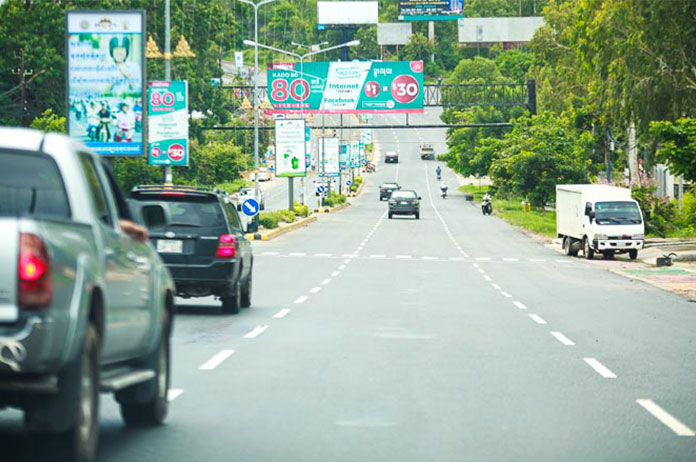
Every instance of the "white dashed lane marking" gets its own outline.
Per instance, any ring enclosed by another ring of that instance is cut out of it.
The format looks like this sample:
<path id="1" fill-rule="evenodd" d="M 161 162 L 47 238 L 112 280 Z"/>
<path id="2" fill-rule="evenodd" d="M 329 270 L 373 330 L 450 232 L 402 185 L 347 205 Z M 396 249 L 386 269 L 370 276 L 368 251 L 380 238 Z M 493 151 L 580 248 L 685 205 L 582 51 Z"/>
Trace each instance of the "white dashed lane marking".
<path id="1" fill-rule="evenodd" d="M 694 431 L 674 417 L 665 410 L 651 400 L 649 399 L 638 399 L 635 401 L 661 422 L 679 436 L 688 436 L 692 437 L 695 436 Z"/>
<path id="2" fill-rule="evenodd" d="M 492 281 L 492 278 L 490 276 L 486 275 L 484 275 L 484 279 L 488 282 Z"/>
<path id="3" fill-rule="evenodd" d="M 334 277 L 338 276 L 340 273 L 340 271 L 336 271 L 332 273 L 331 276 Z"/>
<path id="4" fill-rule="evenodd" d="M 212 370 L 216 368 L 229 357 L 234 354 L 234 350 L 222 350 L 219 352 L 206 362 L 200 366 L 199 370 Z"/>
<path id="5" fill-rule="evenodd" d="M 251 331 L 244 335 L 244 338 L 254 338 L 258 336 L 264 332 L 268 328 L 267 324 L 262 326 L 258 326 L 256 327 Z"/>
<path id="6" fill-rule="evenodd" d="M 540 324 L 547 324 L 547 322 L 537 314 L 529 314 L 528 316 L 537 323 Z"/>
<path id="7" fill-rule="evenodd" d="M 574 346 L 575 344 L 574 342 L 569 339 L 563 334 L 561 332 L 553 331 L 551 333 L 552 337 L 553 336 L 561 343 L 564 345 L 569 346 Z"/>
<path id="8" fill-rule="evenodd" d="M 322 285 L 326 285 L 330 283 L 333 280 L 329 278 L 326 279 L 321 282 Z"/>
<path id="9" fill-rule="evenodd" d="M 316 253 L 315 256 L 320 257 L 330 257 L 333 255 L 330 253 Z"/>
<path id="10" fill-rule="evenodd" d="M 315 294 L 319 292 L 322 288 L 320 287 L 315 287 L 309 290 L 310 293 Z"/>
<path id="11" fill-rule="evenodd" d="M 272 317 L 277 318 L 282 318 L 286 316 L 291 310 L 287 308 L 281 310 Z"/>
<path id="12" fill-rule="evenodd" d="M 501 293 L 504 297 L 508 298 L 512 298 L 512 295 L 504 291 L 501 291 Z"/>
<path id="13" fill-rule="evenodd" d="M 307 296 L 302 296 L 298 298 L 293 302 L 296 304 L 301 304 L 305 302 L 308 298 Z"/>
<path id="14" fill-rule="evenodd" d="M 501 286 L 497 285 L 499 284 L 493 283 L 490 285 L 496 290 L 501 290 Z"/>
<path id="15" fill-rule="evenodd" d="M 168 390 L 167 397 L 168 401 L 173 401 L 177 398 L 183 394 L 184 390 L 180 389 L 175 389 L 171 388 Z"/>
<path id="16" fill-rule="evenodd" d="M 527 307 L 522 303 L 518 301 L 514 301 L 513 303 L 517 308 L 522 309 L 527 309 Z"/>
<path id="17" fill-rule="evenodd" d="M 601 363 L 595 358 L 584 358 L 584 361 L 594 369 L 600 375 L 605 378 L 616 378 L 617 376 L 609 369 Z"/>

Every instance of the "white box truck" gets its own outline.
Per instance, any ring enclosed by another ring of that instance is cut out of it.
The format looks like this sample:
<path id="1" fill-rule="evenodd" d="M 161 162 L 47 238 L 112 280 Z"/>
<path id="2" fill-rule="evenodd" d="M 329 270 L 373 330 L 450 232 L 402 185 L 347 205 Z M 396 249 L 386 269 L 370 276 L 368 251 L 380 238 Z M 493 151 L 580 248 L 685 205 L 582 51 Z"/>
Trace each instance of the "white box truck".
<path id="1" fill-rule="evenodd" d="M 644 220 L 638 203 L 632 199 L 630 189 L 603 185 L 588 184 L 586 185 L 556 185 L 556 216 L 557 236 L 563 239 L 563 248 L 566 255 L 576 256 L 581 248 L 585 258 L 592 259 L 595 253 L 600 253 L 610 260 L 616 253 L 628 253 L 631 259 L 636 259 L 639 251 L 644 246 Z"/>

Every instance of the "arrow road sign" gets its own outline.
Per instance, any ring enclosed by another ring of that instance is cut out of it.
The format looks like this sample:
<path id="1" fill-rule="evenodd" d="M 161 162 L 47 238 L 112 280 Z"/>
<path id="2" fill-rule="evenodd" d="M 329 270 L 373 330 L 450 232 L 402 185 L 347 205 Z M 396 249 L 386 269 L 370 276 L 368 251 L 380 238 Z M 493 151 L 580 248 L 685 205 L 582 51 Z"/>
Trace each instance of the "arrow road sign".
<path id="1" fill-rule="evenodd" d="M 243 202 L 242 206 L 242 210 L 245 215 L 251 217 L 256 216 L 259 212 L 259 203 L 254 199 L 248 199 Z"/>
<path id="2" fill-rule="evenodd" d="M 352 184 L 352 183 L 349 179 L 347 182 L 346 180 L 346 184 L 349 188 Z"/>
<path id="3" fill-rule="evenodd" d="M 320 194 L 325 192 L 325 187 L 321 185 L 317 187 L 317 190 Z"/>

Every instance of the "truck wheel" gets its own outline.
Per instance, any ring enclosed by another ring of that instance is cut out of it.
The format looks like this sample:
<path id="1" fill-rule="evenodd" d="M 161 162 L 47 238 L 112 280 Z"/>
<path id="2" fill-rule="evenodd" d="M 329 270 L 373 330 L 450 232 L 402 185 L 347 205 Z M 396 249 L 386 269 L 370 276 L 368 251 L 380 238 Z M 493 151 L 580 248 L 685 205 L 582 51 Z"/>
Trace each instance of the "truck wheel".
<path id="1" fill-rule="evenodd" d="M 159 344 L 155 350 L 148 356 L 143 365 L 146 369 L 155 370 L 156 377 L 146 382 L 135 385 L 116 394 L 116 398 L 119 402 L 122 418 L 127 426 L 152 426 L 162 424 L 168 412 L 168 393 L 170 378 L 170 323 L 166 313 L 162 323 L 162 330 Z"/>
<path id="2" fill-rule="evenodd" d="M 562 244 L 562 248 L 565 255 L 570 256 L 571 254 L 571 245 L 570 238 L 566 236 L 566 237 L 563 238 Z"/>
<path id="3" fill-rule="evenodd" d="M 222 312 L 226 314 L 238 314 L 240 310 L 241 292 L 241 285 L 238 280 L 227 293 L 221 297 L 222 305 Z"/>
<path id="4" fill-rule="evenodd" d="M 40 427 L 36 433 L 31 427 L 33 423 L 28 423 L 36 441 L 38 460 L 52 460 L 86 462 L 93 460 L 96 452 L 99 429 L 99 386 L 100 342 L 98 331 L 94 325 L 88 324 L 81 351 L 73 361 L 60 375 L 58 380 L 59 392 L 44 403 L 43 415 L 53 422 L 66 418 L 72 420 L 67 431 L 43 432 Z"/>
<path id="5" fill-rule="evenodd" d="M 252 267 L 242 289 L 241 294 L 241 305 L 243 308 L 247 308 L 251 306 L 252 284 L 252 273 L 253 267 Z"/>
<path id="6" fill-rule="evenodd" d="M 590 243 L 586 235 L 583 239 L 583 251 L 585 258 L 590 260 L 594 258 L 594 250 L 591 248 Z"/>
<path id="7" fill-rule="evenodd" d="M 631 249 L 628 251 L 629 257 L 632 261 L 633 260 L 637 259 L 638 254 L 638 250 L 636 249 Z"/>

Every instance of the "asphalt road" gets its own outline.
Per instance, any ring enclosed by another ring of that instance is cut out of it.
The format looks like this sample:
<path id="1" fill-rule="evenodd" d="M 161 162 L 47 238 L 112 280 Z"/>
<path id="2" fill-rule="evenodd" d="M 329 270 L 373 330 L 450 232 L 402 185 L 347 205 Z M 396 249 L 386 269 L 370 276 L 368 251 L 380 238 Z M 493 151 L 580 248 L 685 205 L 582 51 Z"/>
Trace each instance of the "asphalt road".
<path id="1" fill-rule="evenodd" d="M 174 358 L 173 401 L 168 424 L 158 429 L 126 430 L 110 397 L 103 398 L 99 461 L 395 461 L 540 461 L 695 460 L 696 401 L 692 387 L 696 380 L 693 346 L 696 312 L 687 301 L 645 284 L 625 279 L 584 261 L 565 257 L 523 236 L 498 218 L 485 216 L 456 192 L 454 176 L 447 170 L 443 178 L 450 186 L 450 198 L 440 199 L 432 161 L 419 160 L 419 140 L 444 143 L 443 132 L 410 130 L 376 132 L 378 149 L 400 151 L 400 164 L 379 166 L 350 208 L 272 241 L 254 243 L 255 262 L 253 307 L 235 316 L 222 316 L 213 300 L 181 301 L 173 338 Z M 378 201 L 378 184 L 394 180 L 422 195 L 421 219 L 386 217 L 387 203 Z M 18 412 L 0 414 L 0 447 L 26 451 Z M 404 116 L 383 116 L 391 123 Z"/>

